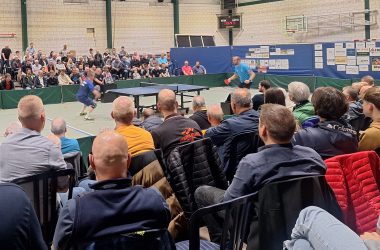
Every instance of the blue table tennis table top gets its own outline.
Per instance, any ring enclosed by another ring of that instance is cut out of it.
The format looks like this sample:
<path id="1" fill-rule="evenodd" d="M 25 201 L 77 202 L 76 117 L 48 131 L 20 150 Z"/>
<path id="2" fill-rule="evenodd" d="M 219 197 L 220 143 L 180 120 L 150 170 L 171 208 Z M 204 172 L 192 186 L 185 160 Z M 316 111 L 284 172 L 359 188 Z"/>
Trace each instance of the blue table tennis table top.
<path id="1" fill-rule="evenodd" d="M 120 95 L 137 96 L 143 96 L 156 95 L 163 89 L 170 89 L 177 93 L 180 92 L 188 92 L 205 90 L 209 89 L 208 87 L 195 85 L 179 84 L 164 84 L 162 85 L 152 85 L 141 87 L 134 87 L 130 88 L 116 89 L 108 90 L 107 93 L 112 93 Z"/>

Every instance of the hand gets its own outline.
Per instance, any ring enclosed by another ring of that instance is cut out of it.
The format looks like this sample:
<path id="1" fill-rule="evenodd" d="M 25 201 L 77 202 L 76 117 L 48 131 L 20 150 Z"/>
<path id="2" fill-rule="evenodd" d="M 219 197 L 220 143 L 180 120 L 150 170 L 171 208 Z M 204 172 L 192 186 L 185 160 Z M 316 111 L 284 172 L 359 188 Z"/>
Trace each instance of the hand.
<path id="1" fill-rule="evenodd" d="M 244 83 L 248 85 L 249 84 L 252 82 L 249 80 L 245 80 Z"/>
<path id="2" fill-rule="evenodd" d="M 375 232 L 369 233 L 370 232 L 365 232 L 364 234 L 360 236 L 362 238 L 360 239 L 367 240 L 380 240 L 380 235 Z"/>

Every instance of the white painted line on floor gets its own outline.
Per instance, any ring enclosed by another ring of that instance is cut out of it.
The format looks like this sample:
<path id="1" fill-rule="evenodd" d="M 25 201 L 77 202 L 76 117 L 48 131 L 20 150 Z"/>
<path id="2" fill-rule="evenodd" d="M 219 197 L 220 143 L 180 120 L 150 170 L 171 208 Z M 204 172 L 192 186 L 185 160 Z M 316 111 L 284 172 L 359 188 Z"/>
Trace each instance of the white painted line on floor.
<path id="1" fill-rule="evenodd" d="M 94 136 L 94 135 L 85 131 L 74 127 L 69 125 L 70 124 L 66 124 L 67 127 L 81 133 L 85 134 L 89 136 Z M 53 119 L 49 118 L 46 119 L 49 120 L 51 123 Z"/>

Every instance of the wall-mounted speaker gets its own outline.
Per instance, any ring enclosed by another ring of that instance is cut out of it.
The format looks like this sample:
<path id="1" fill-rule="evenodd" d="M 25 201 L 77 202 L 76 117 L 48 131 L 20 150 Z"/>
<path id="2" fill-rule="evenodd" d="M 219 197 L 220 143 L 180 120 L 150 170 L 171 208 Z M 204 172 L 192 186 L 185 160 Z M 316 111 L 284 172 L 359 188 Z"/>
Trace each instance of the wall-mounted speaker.
<path id="1" fill-rule="evenodd" d="M 222 9 L 234 9 L 236 6 L 236 0 L 222 0 Z"/>

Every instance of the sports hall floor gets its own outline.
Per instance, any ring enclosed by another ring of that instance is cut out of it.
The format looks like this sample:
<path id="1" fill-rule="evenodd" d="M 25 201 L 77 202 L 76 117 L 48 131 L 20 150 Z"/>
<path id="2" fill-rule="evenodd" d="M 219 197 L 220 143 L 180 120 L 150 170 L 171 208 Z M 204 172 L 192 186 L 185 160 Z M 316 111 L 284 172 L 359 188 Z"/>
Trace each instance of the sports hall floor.
<path id="1" fill-rule="evenodd" d="M 78 115 L 82 107 L 80 103 L 76 102 L 71 102 L 69 103 L 45 105 L 47 119 L 43 135 L 49 134 L 50 128 L 50 120 L 57 117 L 62 117 L 66 120 L 68 127 L 67 136 L 71 138 L 80 138 L 98 134 L 103 129 L 107 128 L 114 129 L 114 123 L 110 115 L 112 107 L 112 103 L 98 103 L 98 106 L 93 113 L 94 121 L 86 121 Z M 215 88 L 211 88 L 210 90 L 202 91 L 201 95 L 205 97 L 206 101 L 206 105 L 217 104 L 224 101 L 233 88 L 231 87 L 219 87 Z M 3 133 L 8 124 L 17 120 L 17 109 L 0 110 L 0 143 L 5 139 Z M 141 105 L 150 105 L 156 102 L 154 97 L 141 97 Z M 252 94 L 257 93 L 257 90 L 251 90 Z M 192 103 L 188 103 L 184 106 L 190 107 Z M 191 100 L 191 98 L 186 98 L 186 100 Z"/>

